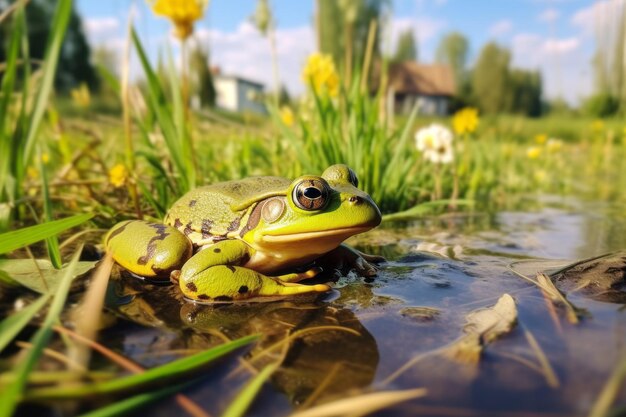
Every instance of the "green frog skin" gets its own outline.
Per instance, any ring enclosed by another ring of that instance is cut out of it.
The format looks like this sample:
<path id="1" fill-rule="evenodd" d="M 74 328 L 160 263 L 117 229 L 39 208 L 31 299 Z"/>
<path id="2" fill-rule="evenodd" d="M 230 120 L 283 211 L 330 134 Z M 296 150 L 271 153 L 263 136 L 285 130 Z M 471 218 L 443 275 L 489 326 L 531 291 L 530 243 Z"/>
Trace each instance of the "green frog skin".
<path id="1" fill-rule="evenodd" d="M 376 270 L 369 262 L 381 260 L 361 253 L 341 244 L 346 238 L 376 227 L 381 221 L 380 211 L 369 195 L 359 189 L 356 174 L 345 165 L 332 165 L 320 176 L 305 175 L 293 181 L 278 177 L 253 177 L 196 188 L 182 197 L 171 207 L 162 224 L 136 220 L 122 222 L 113 227 L 105 238 L 106 248 L 116 262 L 134 274 L 153 280 L 171 279 L 177 281 L 184 296 L 192 300 L 205 303 L 272 298 L 329 291 L 330 287 L 324 284 L 305 285 L 298 282 L 313 277 L 322 270 L 316 266 L 303 273 L 281 273 L 309 265 L 321 258 L 354 268 L 362 275 L 374 275 Z"/>

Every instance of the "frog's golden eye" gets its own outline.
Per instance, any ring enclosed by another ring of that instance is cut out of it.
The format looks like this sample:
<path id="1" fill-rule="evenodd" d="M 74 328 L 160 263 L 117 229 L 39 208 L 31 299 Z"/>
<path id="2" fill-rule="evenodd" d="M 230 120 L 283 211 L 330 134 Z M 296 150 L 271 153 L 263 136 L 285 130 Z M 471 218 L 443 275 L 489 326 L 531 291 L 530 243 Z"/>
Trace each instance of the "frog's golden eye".
<path id="1" fill-rule="evenodd" d="M 329 199 L 329 186 L 325 181 L 318 179 L 306 179 L 295 186 L 293 192 L 293 200 L 296 206 L 304 210 L 319 210 L 325 207 Z"/>

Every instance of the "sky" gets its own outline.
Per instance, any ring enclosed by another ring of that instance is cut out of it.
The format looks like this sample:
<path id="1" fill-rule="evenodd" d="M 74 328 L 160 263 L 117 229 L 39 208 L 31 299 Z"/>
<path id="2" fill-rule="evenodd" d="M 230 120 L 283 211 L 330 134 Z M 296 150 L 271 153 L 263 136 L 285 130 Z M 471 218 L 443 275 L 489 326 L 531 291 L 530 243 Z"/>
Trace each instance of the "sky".
<path id="1" fill-rule="evenodd" d="M 495 41 L 511 50 L 513 66 L 526 69 L 536 69 L 542 72 L 544 84 L 544 99 L 563 98 L 574 105 L 592 92 L 593 84 L 592 58 L 595 50 L 594 27 L 599 21 L 598 16 L 610 14 L 612 7 L 623 0 L 393 0 L 392 13 L 384 33 L 384 47 L 393 53 L 399 32 L 411 28 L 418 42 L 418 60 L 424 63 L 433 63 L 436 48 L 442 36 L 449 31 L 459 31 L 467 37 L 470 43 L 470 66 L 476 59 L 482 46 L 489 41 Z M 211 53 L 211 65 L 220 67 L 222 72 L 264 83 L 268 89 L 272 89 L 271 56 L 269 42 L 254 28 L 249 19 L 256 7 L 256 0 L 212 0 L 203 19 L 197 22 L 195 33 L 197 41 L 209 46 Z M 77 0 L 78 11 L 83 16 L 85 29 L 92 45 L 104 45 L 121 54 L 125 44 L 125 31 L 131 9 L 134 23 L 150 56 L 154 59 L 170 45 L 175 56 L 179 53 L 176 40 L 172 36 L 169 21 L 152 14 L 145 0 Z M 300 79 L 301 69 L 308 55 L 316 50 L 313 22 L 315 0 L 270 0 L 276 20 L 280 78 L 292 94 L 299 94 L 305 89 Z M 139 67 L 135 59 L 130 69 L 134 77 L 139 77 Z"/>

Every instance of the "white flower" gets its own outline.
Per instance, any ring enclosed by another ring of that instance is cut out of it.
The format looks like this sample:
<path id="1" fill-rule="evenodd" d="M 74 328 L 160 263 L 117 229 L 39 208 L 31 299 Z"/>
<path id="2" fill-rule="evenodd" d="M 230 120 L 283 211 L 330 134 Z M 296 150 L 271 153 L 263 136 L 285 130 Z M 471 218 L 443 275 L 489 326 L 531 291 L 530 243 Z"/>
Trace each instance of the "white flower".
<path id="1" fill-rule="evenodd" d="M 452 144 L 453 138 L 452 132 L 447 128 L 438 124 L 431 124 L 430 126 L 420 129 L 416 134 L 416 146 L 418 150 L 423 153 L 423 158 L 426 160 L 436 164 L 446 164 L 451 163 L 454 159 L 454 152 Z"/>

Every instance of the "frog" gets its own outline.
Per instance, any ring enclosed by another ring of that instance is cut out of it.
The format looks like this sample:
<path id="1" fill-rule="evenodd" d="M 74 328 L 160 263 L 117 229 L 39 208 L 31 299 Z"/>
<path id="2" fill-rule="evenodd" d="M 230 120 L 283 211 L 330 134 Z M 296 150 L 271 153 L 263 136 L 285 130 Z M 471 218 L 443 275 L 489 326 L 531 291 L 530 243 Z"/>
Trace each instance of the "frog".
<path id="1" fill-rule="evenodd" d="M 303 294 L 317 294 L 331 291 L 329 283 L 306 284 L 301 282 L 317 276 L 329 264 L 342 268 L 348 267 L 363 276 L 376 276 L 376 264 L 385 259 L 355 250 L 343 243 L 347 238 L 374 228 L 381 223 L 381 212 L 372 198 L 358 187 L 359 183 L 355 172 L 345 164 L 336 164 L 327 168 L 321 175 L 303 175 L 294 180 L 273 176 L 256 176 L 198 187 L 186 193 L 170 207 L 162 223 L 142 220 L 129 220 L 116 224 L 105 237 L 106 250 L 117 264 L 134 275 L 150 281 L 171 281 L 177 284 L 186 300 L 204 304 L 281 299 Z"/>

